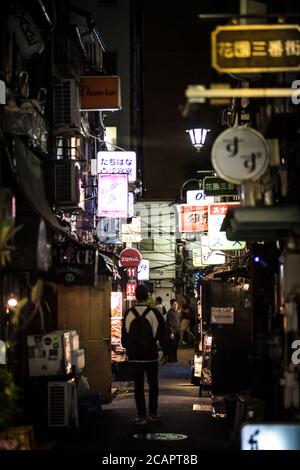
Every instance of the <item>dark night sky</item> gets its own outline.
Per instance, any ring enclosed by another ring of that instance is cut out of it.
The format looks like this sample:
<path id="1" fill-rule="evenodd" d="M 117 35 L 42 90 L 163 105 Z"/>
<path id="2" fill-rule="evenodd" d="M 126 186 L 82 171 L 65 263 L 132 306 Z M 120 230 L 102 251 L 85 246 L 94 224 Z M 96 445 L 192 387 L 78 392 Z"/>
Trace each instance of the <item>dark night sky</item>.
<path id="1" fill-rule="evenodd" d="M 217 122 L 220 116 L 220 107 L 213 107 L 206 104 L 198 108 L 197 114 L 190 115 L 188 120 L 181 115 L 180 106 L 185 104 L 185 90 L 189 84 L 204 84 L 208 87 L 211 82 L 227 82 L 229 77 L 218 75 L 210 65 L 210 31 L 218 24 L 199 21 L 198 14 L 220 12 L 238 12 L 237 2 L 227 2 L 227 6 L 217 1 L 209 2 L 188 0 L 182 5 L 167 1 L 144 1 L 144 156 L 143 175 L 144 173 L 145 198 L 178 198 L 181 185 L 186 179 L 197 176 L 196 170 L 211 168 L 209 149 L 213 140 L 214 132 L 218 132 Z M 211 128 L 206 149 L 199 153 L 193 148 L 186 130 L 189 124 Z"/>

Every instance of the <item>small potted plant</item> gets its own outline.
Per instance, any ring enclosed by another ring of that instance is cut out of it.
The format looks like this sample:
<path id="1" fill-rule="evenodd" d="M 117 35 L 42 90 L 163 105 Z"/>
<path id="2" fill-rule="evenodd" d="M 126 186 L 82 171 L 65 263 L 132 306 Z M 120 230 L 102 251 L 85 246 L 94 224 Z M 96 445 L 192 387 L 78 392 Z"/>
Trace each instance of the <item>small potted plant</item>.
<path id="1" fill-rule="evenodd" d="M 9 426 L 13 424 L 13 420 L 16 415 L 19 411 L 20 399 L 20 389 L 16 385 L 13 380 L 12 374 L 2 367 L 0 367 L 0 433 L 0 450 L 9 450 L 13 449 L 9 441 L 6 437 L 5 431 Z"/>

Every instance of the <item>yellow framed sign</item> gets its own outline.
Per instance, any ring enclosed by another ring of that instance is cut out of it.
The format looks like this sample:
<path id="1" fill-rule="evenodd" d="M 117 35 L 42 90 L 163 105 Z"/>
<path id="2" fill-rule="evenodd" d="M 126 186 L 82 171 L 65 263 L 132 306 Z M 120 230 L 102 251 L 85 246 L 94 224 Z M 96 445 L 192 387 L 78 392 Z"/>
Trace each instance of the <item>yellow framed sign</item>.
<path id="1" fill-rule="evenodd" d="M 300 26 L 296 24 L 294 25 L 285 25 L 257 24 L 255 25 L 241 25 L 219 26 L 211 33 L 211 39 L 212 67 L 216 69 L 219 73 L 263 73 L 290 71 L 300 71 Z"/>

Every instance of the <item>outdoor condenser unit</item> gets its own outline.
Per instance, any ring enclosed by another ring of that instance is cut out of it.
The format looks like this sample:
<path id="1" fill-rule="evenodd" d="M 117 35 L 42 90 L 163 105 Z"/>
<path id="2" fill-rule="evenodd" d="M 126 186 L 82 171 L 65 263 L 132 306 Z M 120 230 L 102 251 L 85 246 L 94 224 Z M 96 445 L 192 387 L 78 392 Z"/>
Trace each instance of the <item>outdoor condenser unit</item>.
<path id="1" fill-rule="evenodd" d="M 79 87 L 74 79 L 58 79 L 55 83 L 54 87 L 53 104 L 53 120 L 55 129 L 57 133 L 76 132 L 80 132 L 81 128 L 80 102 Z"/>
<path id="2" fill-rule="evenodd" d="M 53 163 L 53 169 L 52 188 L 50 188 L 52 195 L 52 200 L 54 204 L 58 207 L 77 207 L 80 199 L 80 191 L 79 184 L 80 186 L 78 162 L 71 160 L 58 160 Z"/>
<path id="3" fill-rule="evenodd" d="M 73 426 L 78 427 L 78 407 L 75 380 L 73 379 L 65 382 L 63 381 L 48 382 L 48 426 L 53 427 L 69 427 Z"/>

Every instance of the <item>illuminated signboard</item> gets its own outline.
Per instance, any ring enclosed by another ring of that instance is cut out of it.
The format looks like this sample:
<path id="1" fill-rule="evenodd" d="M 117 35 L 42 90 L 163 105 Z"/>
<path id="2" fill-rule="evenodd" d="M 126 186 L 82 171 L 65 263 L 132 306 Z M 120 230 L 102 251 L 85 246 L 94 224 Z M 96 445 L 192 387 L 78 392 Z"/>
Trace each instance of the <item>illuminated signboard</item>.
<path id="1" fill-rule="evenodd" d="M 192 205 L 206 206 L 211 203 L 214 203 L 214 197 L 210 197 L 205 194 L 203 190 L 190 190 L 192 191 L 187 191 L 186 195 L 187 197 L 187 204 Z"/>
<path id="2" fill-rule="evenodd" d="M 81 104 L 80 109 L 89 111 L 106 110 L 119 110 L 121 107 L 121 95 L 120 76 L 105 76 L 85 76 L 80 78 L 80 92 Z"/>
<path id="3" fill-rule="evenodd" d="M 150 264 L 149 260 L 143 259 L 142 259 L 137 269 L 138 279 L 140 281 L 142 281 L 149 280 L 149 276 Z"/>
<path id="4" fill-rule="evenodd" d="M 193 205 L 183 204 L 178 206 L 177 205 L 178 215 L 178 227 L 180 233 L 193 232 L 202 232 L 208 230 L 208 206 L 197 206 Z"/>
<path id="5" fill-rule="evenodd" d="M 129 224 L 122 224 L 122 242 L 125 243 L 138 243 L 142 240 L 141 233 L 141 218 L 139 217 L 133 217 L 131 223 Z"/>
<path id="6" fill-rule="evenodd" d="M 136 179 L 136 152 L 114 151 L 101 151 L 97 153 L 97 170 L 98 174 L 128 174 L 128 181 L 133 183 Z"/>
<path id="7" fill-rule="evenodd" d="M 256 451 L 261 450 L 300 450 L 300 427 L 299 423 L 249 423 L 243 425 L 241 429 L 241 450 L 252 450 Z"/>
<path id="8" fill-rule="evenodd" d="M 256 24 L 254 25 L 240 25 L 218 26 L 211 34 L 212 45 L 211 49 L 212 53 L 212 65 L 217 71 L 223 73 L 256 72 L 276 72 L 300 70 L 300 28 L 298 24 Z"/>
<path id="9" fill-rule="evenodd" d="M 201 259 L 202 265 L 213 265 L 224 264 L 225 262 L 225 255 L 217 251 L 211 250 L 209 246 L 209 240 L 208 236 L 202 236 L 201 239 Z"/>
<path id="10" fill-rule="evenodd" d="M 117 218 L 127 218 L 128 208 L 128 178 L 127 174 L 118 174 L 112 175 L 98 174 L 98 208 L 97 213 L 98 217 Z"/>
<path id="11" fill-rule="evenodd" d="M 209 248 L 215 250 L 241 250 L 245 248 L 245 241 L 229 241 L 226 236 L 226 232 L 221 232 L 220 229 L 229 207 L 238 207 L 241 205 L 238 203 L 217 203 L 209 205 L 208 224 Z"/>

